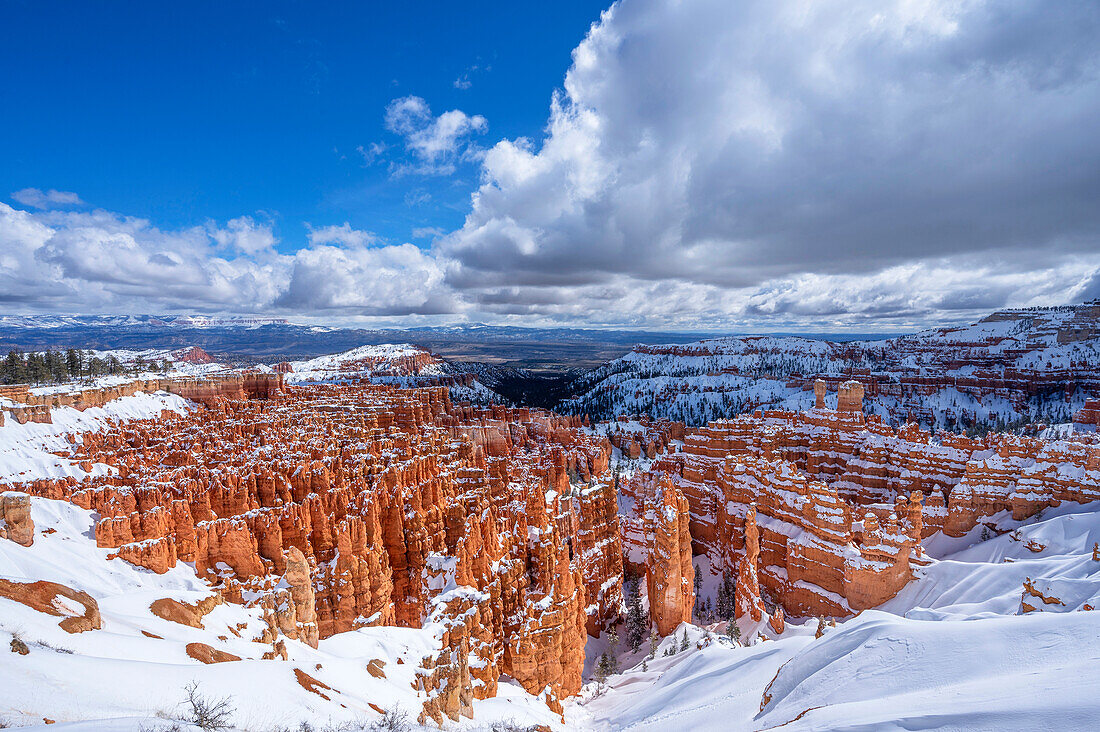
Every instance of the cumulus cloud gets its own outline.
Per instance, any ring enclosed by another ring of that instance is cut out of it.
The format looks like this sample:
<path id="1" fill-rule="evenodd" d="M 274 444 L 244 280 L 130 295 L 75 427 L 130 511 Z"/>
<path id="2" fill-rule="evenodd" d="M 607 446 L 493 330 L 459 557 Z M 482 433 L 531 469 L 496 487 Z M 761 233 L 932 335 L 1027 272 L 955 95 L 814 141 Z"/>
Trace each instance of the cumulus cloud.
<path id="1" fill-rule="evenodd" d="M 210 234 L 214 240 L 224 247 L 230 247 L 245 255 L 255 255 L 272 250 L 276 242 L 270 223 L 258 223 L 248 216 L 244 216 L 229 220 L 224 228 L 211 227 Z"/>
<path id="2" fill-rule="evenodd" d="M 718 302 L 717 322 L 883 318 L 934 320 L 1013 303 L 1063 301 L 1100 263 L 1100 139 L 1091 130 L 1100 113 L 1100 7 L 1092 2 L 911 2 L 907 0 L 810 3 L 710 0 L 622 1 L 606 12 L 575 51 L 562 91 L 553 98 L 545 141 L 501 140 L 484 155 L 481 184 L 464 225 L 439 245 L 440 254 L 457 260 L 447 281 L 502 313 L 567 317 L 602 303 L 609 319 L 687 320 Z"/>
<path id="3" fill-rule="evenodd" d="M 192 311 L 243 313 L 285 313 L 347 317 L 381 315 L 396 317 L 456 311 L 458 306 L 443 283 L 445 267 L 426 252 L 410 244 L 366 247 L 377 238 L 346 225 L 311 230 L 311 245 L 292 254 L 278 254 L 270 225 L 243 216 L 220 226 L 214 224 L 164 232 L 147 221 L 99 210 L 88 213 L 19 210 L 0 202 L 0 307 L 9 312 L 75 312 L 79 313 Z"/>
<path id="4" fill-rule="evenodd" d="M 376 316 L 426 315 L 455 312 L 456 306 L 448 289 L 443 285 L 444 273 L 439 263 L 431 256 L 411 243 L 374 248 L 317 246 L 298 252 L 295 257 L 288 286 L 275 303 L 277 307 L 299 312 L 366 315 Z"/>
<path id="5" fill-rule="evenodd" d="M 11 194 L 12 199 L 21 204 L 35 208 L 44 209 L 68 206 L 80 206 L 85 204 L 76 193 L 52 189 L 45 191 L 35 188 L 24 188 Z"/>
<path id="6" fill-rule="evenodd" d="M 425 99 L 415 96 L 407 96 L 390 102 L 386 109 L 384 118 L 386 129 L 403 138 L 405 150 L 411 155 L 411 161 L 395 164 L 392 171 L 396 174 L 414 173 L 425 175 L 445 175 L 455 172 L 457 161 L 477 159 L 481 153 L 472 141 L 473 136 L 486 132 L 489 126 L 486 118 L 480 115 L 468 115 L 460 110 L 450 110 L 435 117 Z"/>
<path id="7" fill-rule="evenodd" d="M 379 237 L 372 232 L 353 229 L 348 222 L 338 226 L 332 225 L 315 228 L 307 225 L 309 230 L 308 238 L 312 245 L 324 244 L 336 244 L 348 246 L 362 246 L 379 242 Z"/>
<path id="8" fill-rule="evenodd" d="M 577 48 L 540 139 L 505 139 L 485 150 L 475 143 L 489 129 L 485 118 L 455 109 L 436 115 L 422 97 L 404 96 L 386 106 L 384 122 L 399 143 L 360 149 L 368 163 L 386 154 L 392 174 L 450 174 L 462 161 L 479 162 L 479 185 L 462 228 L 446 234 L 425 224 L 413 230 L 414 239 L 431 238 L 431 249 L 387 242 L 347 224 L 308 227 L 309 246 L 290 254 L 280 252 L 271 222 L 247 216 L 172 232 L 113 212 L 58 210 L 80 202 L 76 195 L 27 189 L 13 195 L 28 211 L 0 204 L 0 304 L 8 310 L 274 312 L 331 317 L 443 315 L 523 325 L 568 324 L 723 330 L 903 329 L 970 319 L 1000 307 L 1059 304 L 1100 296 L 1100 138 L 1092 130 L 1100 114 L 1100 6 L 1091 0 L 950 0 L 822 0 L 814 3 L 765 0 L 623 0 L 604 13 Z M 416 186 L 406 192 L 405 206 L 425 211 L 433 196 Z"/>

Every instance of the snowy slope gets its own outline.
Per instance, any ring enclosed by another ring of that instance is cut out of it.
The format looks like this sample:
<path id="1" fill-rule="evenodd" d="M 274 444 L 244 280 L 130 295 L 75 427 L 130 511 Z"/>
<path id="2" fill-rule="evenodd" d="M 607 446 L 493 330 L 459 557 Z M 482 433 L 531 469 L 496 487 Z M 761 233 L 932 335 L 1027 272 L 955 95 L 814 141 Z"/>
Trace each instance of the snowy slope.
<path id="1" fill-rule="evenodd" d="M 286 383 L 293 384 L 356 381 L 367 379 L 374 383 L 388 384 L 400 387 L 413 387 L 447 382 L 452 400 L 479 403 L 503 403 L 508 401 L 477 379 L 477 375 L 437 358 L 425 350 L 409 344 L 382 344 L 362 346 L 348 351 L 290 363 L 292 371 L 285 375 Z"/>
<path id="2" fill-rule="evenodd" d="M 70 476 L 80 479 L 89 474 L 76 463 L 53 453 L 68 452 L 71 445 L 66 435 L 105 429 L 111 422 L 158 417 L 165 410 L 182 413 L 194 406 L 181 397 L 163 392 L 148 394 L 140 393 L 116 399 L 101 407 L 94 407 L 81 411 L 68 407 L 51 409 L 52 424 L 32 423 L 20 424 L 9 418 L 0 429 L 0 483 Z M 105 474 L 108 469 L 106 465 L 96 464 L 90 474 L 96 475 Z"/>
<path id="3" fill-rule="evenodd" d="M 625 671 L 615 675 L 602 693 L 590 682 L 580 697 L 566 701 L 566 723 L 505 678 L 498 698 L 474 703 L 475 718 L 450 728 L 484 728 L 497 719 L 573 730 L 971 730 L 1090 730 L 1100 715 L 1100 613 L 1080 609 L 1100 606 L 1100 561 L 1093 561 L 1092 548 L 1100 539 L 1100 502 L 1083 505 L 1066 503 L 1019 523 L 1003 513 L 993 517 L 985 539 L 980 528 L 959 539 L 937 534 L 924 542 L 930 562 L 894 599 L 814 638 L 816 623 L 790 624 L 782 635 L 741 622 L 744 647 L 719 636 L 720 628 L 683 627 L 690 639 L 688 650 L 662 655 L 678 645 L 675 636 L 664 639 L 651 660 L 642 652 L 620 654 Z M 197 629 L 154 617 L 148 604 L 164 596 L 193 602 L 211 593 L 185 562 L 161 576 L 129 564 L 94 546 L 94 514 L 67 503 L 32 498 L 35 544 L 28 548 L 0 539 L 0 578 L 15 581 L 51 580 L 91 594 L 99 602 L 103 629 L 72 635 L 58 627 L 59 619 L 0 598 L 0 722 L 26 726 L 56 719 L 47 729 L 138 731 L 165 728 L 183 712 L 184 685 L 196 680 L 208 695 L 232 697 L 236 728 L 259 731 L 373 720 L 379 716 L 371 706 L 405 708 L 414 718 L 422 703 L 411 686 L 419 660 L 437 647 L 432 629 L 368 628 L 325 639 L 317 650 L 288 639 L 289 662 L 259 660 L 267 646 L 251 642 L 262 630 L 259 611 L 229 604 L 217 607 Z M 138 394 L 89 410 L 54 409 L 55 424 L 7 425 L 0 429 L 0 459 L 11 480 L 80 473 L 80 468 L 52 452 L 65 452 L 68 433 L 101 428 L 108 420 L 154 416 L 162 409 L 188 409 L 177 396 Z M 239 662 L 205 665 L 188 657 L 184 648 L 198 641 L 241 657 Z M 327 685 L 328 701 L 300 685 L 294 668 Z M 1021 615 L 1025 579 L 1052 603 L 1030 598 L 1037 611 Z M 385 660 L 385 678 L 376 678 L 365 669 L 371 659 Z M 25 657 L 6 650 L 17 634 L 31 651 Z M 607 646 L 604 638 L 590 641 L 589 657 Z"/>
<path id="4" fill-rule="evenodd" d="M 430 363 L 414 371 L 407 369 L 403 360 L 426 354 L 422 349 L 408 344 L 383 344 L 362 346 L 342 353 L 326 355 L 311 359 L 291 362 L 292 372 L 286 375 L 287 383 L 330 381 L 356 377 L 368 377 L 376 375 L 438 375 L 444 373 L 439 362 Z"/>
<path id="5" fill-rule="evenodd" d="M 897 596 L 874 611 L 866 611 L 814 640 L 815 623 L 792 625 L 779 638 L 740 648 L 725 640 L 697 649 L 702 631 L 693 628 L 691 649 L 667 658 L 658 653 L 645 671 L 630 657 L 630 670 L 612 678 L 609 691 L 576 704 L 589 715 L 585 723 L 599 730 L 767 730 L 1093 730 L 1100 713 L 1100 612 L 1079 611 L 1085 603 L 1100 608 L 1100 562 L 1092 560 L 1092 547 L 1100 538 L 1100 503 L 1063 505 L 1020 523 L 1000 514 L 994 520 L 1000 535 L 982 541 L 980 528 L 959 539 L 936 535 L 925 541 L 932 562 Z M 1045 596 L 1063 601 L 1064 605 L 1033 600 L 1039 610 L 1020 616 L 1023 583 L 1028 577 Z"/>
<path id="6" fill-rule="evenodd" d="M 383 708 L 402 707 L 414 718 L 422 703 L 412 685 L 421 658 L 439 649 L 432 629 L 366 628 L 325 639 L 317 650 L 287 638 L 289 662 L 259 660 L 269 646 L 251 642 L 265 628 L 260 611 L 229 604 L 218 606 L 204 618 L 202 630 L 162 619 L 150 613 L 149 604 L 163 596 L 190 602 L 212 595 L 209 589 L 184 562 L 161 576 L 108 556 L 112 550 L 94 547 L 94 514 L 64 502 L 33 498 L 31 511 L 37 530 L 32 548 L 0 540 L 0 577 L 14 581 L 51 580 L 95 596 L 102 616 L 102 629 L 71 635 L 57 626 L 60 618 L 40 613 L 14 601 L 0 597 L 0 720 L 21 725 L 51 720 L 114 720 L 112 728 L 122 730 L 156 729 L 157 718 L 179 718 L 185 685 L 195 680 L 210 697 L 230 696 L 236 709 L 233 721 L 243 730 L 295 729 L 305 719 L 317 726 L 332 722 L 377 719 L 372 703 Z M 474 703 L 479 725 L 500 719 L 562 727 L 560 721 L 541 701 L 505 682 L 498 698 Z M 198 641 L 243 658 L 238 662 L 205 665 L 187 656 L 185 645 Z M 294 668 L 329 686 L 326 700 L 300 685 Z M 31 650 L 25 657 L 7 651 L 13 634 L 21 637 Z M 375 678 L 366 668 L 371 659 L 385 660 L 384 678 Z"/>

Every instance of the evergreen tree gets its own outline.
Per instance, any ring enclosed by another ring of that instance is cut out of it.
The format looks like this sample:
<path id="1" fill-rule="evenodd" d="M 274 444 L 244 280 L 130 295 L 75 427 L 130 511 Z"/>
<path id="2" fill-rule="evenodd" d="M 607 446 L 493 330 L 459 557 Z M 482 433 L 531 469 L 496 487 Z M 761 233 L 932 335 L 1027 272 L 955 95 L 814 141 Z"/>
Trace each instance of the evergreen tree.
<path id="1" fill-rule="evenodd" d="M 688 650 L 689 646 L 687 627 L 684 630 L 679 649 L 682 652 Z"/>
<path id="2" fill-rule="evenodd" d="M 76 349 L 71 348 L 66 351 L 66 363 L 70 377 L 79 379 L 82 374 L 82 367 L 83 355 L 81 351 Z"/>
<path id="3" fill-rule="evenodd" d="M 608 639 L 608 649 L 607 654 L 609 658 L 610 668 L 612 674 L 619 672 L 619 661 L 617 656 L 619 636 L 616 628 L 613 625 L 608 631 L 607 635 Z"/>
<path id="4" fill-rule="evenodd" d="M 26 370 L 24 357 L 22 353 L 13 349 L 6 356 L 3 363 L 2 375 L 4 383 L 24 383 L 26 380 Z"/>
<path id="5" fill-rule="evenodd" d="M 627 601 L 627 612 L 625 625 L 627 643 L 632 652 L 638 651 L 645 637 L 647 622 L 640 598 L 639 583 L 638 577 L 631 572 L 627 577 L 626 587 Z"/>
<path id="6" fill-rule="evenodd" d="M 651 658 L 655 658 L 658 647 L 660 642 L 660 638 L 655 627 L 650 629 L 649 644 L 650 651 L 649 656 Z"/>
<path id="7" fill-rule="evenodd" d="M 718 589 L 715 610 L 718 616 L 727 618 L 734 616 L 736 604 L 735 597 L 735 580 L 732 574 L 727 571 L 723 573 L 721 582 Z"/>
<path id="8" fill-rule="evenodd" d="M 694 575 L 694 593 L 695 599 L 693 611 L 696 618 L 702 619 L 703 611 L 703 604 L 704 600 L 701 596 L 701 573 L 696 571 Z"/>
<path id="9" fill-rule="evenodd" d="M 606 683 L 608 678 L 614 673 L 612 669 L 613 663 L 609 654 L 605 652 L 599 658 L 594 671 L 594 677 L 597 683 L 597 693 L 602 692 L 602 686 Z"/>

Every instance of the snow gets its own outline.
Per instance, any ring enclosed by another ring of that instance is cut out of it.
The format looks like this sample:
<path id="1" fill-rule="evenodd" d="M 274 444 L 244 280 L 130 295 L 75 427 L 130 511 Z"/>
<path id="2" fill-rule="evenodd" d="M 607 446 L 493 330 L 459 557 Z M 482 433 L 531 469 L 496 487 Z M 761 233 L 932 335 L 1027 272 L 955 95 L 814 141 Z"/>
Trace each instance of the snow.
<path id="1" fill-rule="evenodd" d="M 306 383 L 341 380 L 353 377 L 371 376 L 377 373 L 392 373 L 393 361 L 425 353 L 424 350 L 409 344 L 381 344 L 363 346 L 341 353 L 326 355 L 307 360 L 291 362 L 292 372 L 287 374 L 285 378 L 288 383 Z M 442 373 L 436 364 L 430 364 L 416 373 L 424 375 Z M 368 361 L 371 365 L 362 364 Z"/>
<path id="2" fill-rule="evenodd" d="M 935 535 L 924 542 L 931 564 L 917 570 L 917 577 L 889 602 L 828 629 L 822 639 L 814 639 L 815 621 L 788 625 L 782 636 L 742 648 L 725 641 L 696 648 L 705 630 L 688 625 L 693 647 L 670 657 L 662 656 L 670 638 L 642 672 L 638 655 L 623 654 L 631 668 L 611 678 L 607 689 L 598 696 L 590 683 L 581 699 L 570 703 L 586 713 L 585 725 L 598 730 L 907 730 L 1093 730 L 1100 713 L 1100 612 L 1080 611 L 1082 605 L 1100 606 L 1100 562 L 1092 561 L 1092 547 L 1100 538 L 1100 502 L 1083 505 L 1066 503 L 1020 523 L 1003 513 L 988 519 L 1001 534 L 982 541 L 981 526 L 960 539 Z M 1048 605 L 1032 597 L 1036 612 L 1020 615 L 1023 580 L 1030 577 L 1036 589 L 1065 603 Z M 696 557 L 697 568 L 704 571 L 703 595 L 714 595 L 716 578 L 705 559 Z M 1029 540 L 1045 546 L 1039 553 L 1026 548 Z"/>
<path id="3" fill-rule="evenodd" d="M 33 547 L 23 547 L 0 539 L 0 577 L 14 581 L 51 580 L 88 593 L 98 600 L 103 629 L 72 635 L 58 627 L 59 617 L 44 615 L 10 599 L 0 599 L 0 721 L 21 726 L 40 724 L 45 717 L 59 722 L 43 729 L 106 730 L 129 732 L 168 726 L 164 719 L 179 718 L 185 685 L 195 680 L 209 697 L 231 697 L 236 727 L 249 730 L 295 729 L 302 720 L 320 728 L 326 724 L 377 719 L 372 703 L 384 708 L 401 707 L 415 720 L 423 699 L 412 686 L 421 659 L 440 650 L 432 629 L 366 628 L 324 639 L 315 650 L 297 641 L 286 640 L 289 662 L 259 660 L 267 646 L 250 641 L 265 628 L 260 611 L 231 604 L 220 605 L 204 618 L 202 630 L 156 618 L 148 609 L 153 600 L 166 596 L 194 603 L 212 592 L 184 562 L 161 576 L 118 559 L 106 560 L 111 550 L 96 548 L 93 536 L 95 515 L 68 503 L 34 497 L 31 511 L 37 530 Z M 496 699 L 474 702 L 476 723 L 468 720 L 451 727 L 461 729 L 506 720 L 565 729 L 560 720 L 539 700 L 506 681 Z M 186 656 L 185 645 L 199 641 L 243 658 L 238 662 L 205 665 Z M 301 687 L 294 674 L 295 667 L 331 687 L 329 702 Z M 31 647 L 28 656 L 8 654 L 7 647 L 16 633 Z M 374 678 L 365 668 L 371 659 L 385 660 L 385 678 Z"/>
<path id="4" fill-rule="evenodd" d="M 483 728 L 495 721 L 548 725 L 552 730 L 844 730 L 1095 729 L 1100 710 L 1100 613 L 1081 609 L 1100 606 L 1100 563 L 1092 560 L 1092 548 L 1100 539 L 1100 503 L 1062 503 L 1022 522 L 1004 511 L 962 537 L 932 536 L 923 543 L 928 562 L 896 597 L 813 638 L 817 622 L 790 623 L 778 637 L 764 624 L 740 624 L 743 638 L 766 638 L 741 646 L 718 636 L 719 629 L 684 625 L 647 660 L 648 642 L 637 652 L 618 651 L 623 668 L 600 693 L 591 679 L 594 659 L 608 647 L 608 638 L 590 639 L 586 648 L 586 687 L 579 697 L 565 700 L 565 722 L 511 681 L 503 678 L 497 698 L 474 702 L 474 719 L 448 725 L 453 729 Z M 59 721 L 47 729 L 130 731 L 165 728 L 180 714 L 185 685 L 195 680 L 208 695 L 232 697 L 238 729 L 260 730 L 377 719 L 371 705 L 404 708 L 415 718 L 423 699 L 413 687 L 421 660 L 439 650 L 438 628 L 366 628 L 324 639 L 317 650 L 287 639 L 289 661 L 262 661 L 267 646 L 252 642 L 264 626 L 259 610 L 231 604 L 217 606 L 199 629 L 168 622 L 151 614 L 149 604 L 164 596 L 192 602 L 212 594 L 186 562 L 161 575 L 134 566 L 95 546 L 93 513 L 64 502 L 33 497 L 35 540 L 30 548 L 0 539 L 0 577 L 12 581 L 50 580 L 93 595 L 100 606 L 103 628 L 71 636 L 57 626 L 60 619 L 0 598 L 0 722 L 44 729 L 43 717 Z M 146 418 L 193 407 L 177 396 L 138 393 L 83 412 L 67 408 L 52 409 L 54 424 L 7 424 L 0 429 L 0 485 L 49 476 L 84 475 L 83 469 L 66 458 L 70 434 L 103 428 L 113 420 Z M 428 559 L 447 600 L 477 591 L 453 585 L 453 560 L 434 555 Z M 204 665 L 186 656 L 185 645 L 198 641 L 241 657 L 239 662 Z M 333 688 L 327 701 L 301 687 L 293 674 L 295 667 Z M 717 577 L 704 557 L 696 557 L 705 596 L 714 596 Z M 15 633 L 31 647 L 27 657 L 6 652 Z M 375 678 L 365 668 L 370 659 L 385 660 L 385 678 Z M 1024 596 L 1024 580 L 1056 603 Z M 690 648 L 666 656 L 686 631 Z M 58 608 L 69 615 L 82 610 L 64 599 Z M 1021 599 L 1037 609 L 1022 615 Z"/>
<path id="5" fill-rule="evenodd" d="M 51 410 L 52 424 L 33 423 L 19 424 L 13 419 L 6 419 L 4 425 L 0 427 L 0 483 L 73 476 L 79 479 L 89 475 L 105 475 L 109 468 L 102 464 L 94 465 L 90 473 L 86 472 L 75 462 L 52 453 L 70 451 L 71 447 L 67 435 L 105 429 L 112 422 L 157 417 L 165 410 L 182 413 L 193 407 L 181 397 L 163 392 L 149 394 L 139 393 L 115 399 L 100 407 L 89 408 L 82 411 L 69 407 L 58 407 Z"/>

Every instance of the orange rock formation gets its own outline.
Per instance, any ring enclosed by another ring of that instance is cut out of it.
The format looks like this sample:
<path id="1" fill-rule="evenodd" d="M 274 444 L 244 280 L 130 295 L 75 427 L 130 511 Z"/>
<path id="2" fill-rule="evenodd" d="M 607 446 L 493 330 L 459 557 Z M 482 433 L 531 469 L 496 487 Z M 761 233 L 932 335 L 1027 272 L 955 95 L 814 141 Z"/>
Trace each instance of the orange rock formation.
<path id="1" fill-rule="evenodd" d="M 68 500 L 100 514 L 95 540 L 115 556 L 161 573 L 186 560 L 227 600 L 263 606 L 269 628 L 258 641 L 272 646 L 266 657 L 286 657 L 277 635 L 315 645 L 319 638 L 366 625 L 393 624 L 437 629 L 441 654 L 424 662 L 425 718 L 458 717 L 471 699 L 493 696 L 499 675 L 506 673 L 557 710 L 560 698 L 579 692 L 588 627 L 597 632 L 618 616 L 622 602 L 622 559 L 614 483 L 609 469 L 610 443 L 581 430 L 581 420 L 535 410 L 453 405 L 444 388 L 400 389 L 377 385 L 299 387 L 265 390 L 245 382 L 241 391 L 215 387 L 204 411 L 126 423 L 103 432 L 83 434 L 73 447 L 75 460 L 109 464 L 109 476 L 43 481 L 23 486 L 29 493 Z"/>

